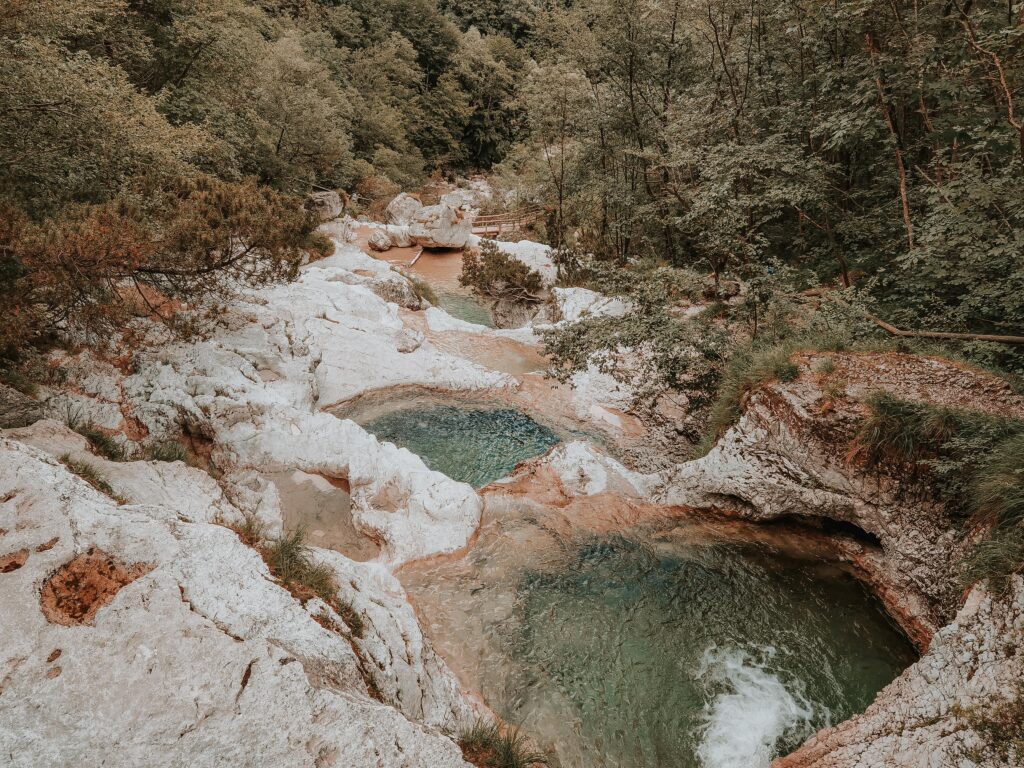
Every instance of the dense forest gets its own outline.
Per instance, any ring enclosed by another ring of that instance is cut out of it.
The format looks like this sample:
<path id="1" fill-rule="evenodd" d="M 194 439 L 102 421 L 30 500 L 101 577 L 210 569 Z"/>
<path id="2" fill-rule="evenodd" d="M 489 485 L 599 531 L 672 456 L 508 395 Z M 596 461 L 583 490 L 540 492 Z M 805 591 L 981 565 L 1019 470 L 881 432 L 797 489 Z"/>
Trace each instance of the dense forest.
<path id="1" fill-rule="evenodd" d="M 211 274 L 265 280 L 287 275 L 312 226 L 290 211 L 311 185 L 381 194 L 415 186 L 433 172 L 490 171 L 549 207 L 546 236 L 552 245 L 618 264 L 686 267 L 759 285 L 758 296 L 824 284 L 856 288 L 857 298 L 900 327 L 1007 334 L 1024 326 L 1024 114 L 1020 92 L 1024 78 L 1024 6 L 1014 2 L 863 0 L 830 3 L 663 0 L 504 3 L 419 0 L 226 0 L 212 4 L 193 0 L 15 0 L 0 10 L 0 197 L 4 212 L 0 238 L 7 353 L 51 329 L 121 322 L 112 300 L 128 281 L 183 297 L 218 286 Z M 975 359 L 1020 369 L 1020 358 L 1004 346 L 977 342 L 962 346 Z M 238 240 L 264 261 L 221 259 L 219 244 Z"/>
<path id="2" fill-rule="evenodd" d="M 709 418 L 705 439 L 727 426 L 751 371 L 794 343 L 821 347 L 878 339 L 877 318 L 904 329 L 1007 336 L 1024 330 L 1024 4 L 1016 0 L 782 0 L 515 0 L 8 0 L 0 14 L 0 368 L 15 381 L 48 344 L 107 340 L 139 314 L 162 317 L 188 333 L 172 306 L 209 307 L 239 284 L 258 285 L 292 277 L 305 254 L 326 247 L 302 199 L 313 188 L 348 190 L 358 200 L 385 199 L 437 175 L 485 173 L 503 200 L 541 204 L 546 212 L 539 236 L 554 247 L 562 281 L 629 297 L 635 310 L 624 317 L 590 319 L 548 336 L 548 354 L 562 377 L 590 364 L 646 382 L 649 391 L 682 390 Z M 1024 371 L 1024 346 L 969 338 L 942 349 L 1016 377 Z M 977 444 L 947 429 L 937 450 L 951 477 L 963 468 L 967 453 L 989 454 L 1009 433 L 981 425 Z M 696 321 L 679 313 L 680 299 L 724 300 Z M 620 372 L 623 349 L 645 353 Z"/>

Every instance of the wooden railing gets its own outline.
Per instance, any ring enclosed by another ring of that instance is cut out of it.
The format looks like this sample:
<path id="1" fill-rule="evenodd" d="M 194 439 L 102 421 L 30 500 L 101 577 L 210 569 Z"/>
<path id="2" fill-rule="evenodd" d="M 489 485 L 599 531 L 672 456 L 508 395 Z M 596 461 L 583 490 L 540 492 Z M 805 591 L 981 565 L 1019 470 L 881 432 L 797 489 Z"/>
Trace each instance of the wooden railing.
<path id="1" fill-rule="evenodd" d="M 536 221 L 543 216 L 544 210 L 540 205 L 531 205 L 517 210 L 505 213 L 479 216 L 473 221 L 473 230 L 474 234 L 492 237 L 498 237 L 504 232 L 521 230 Z"/>

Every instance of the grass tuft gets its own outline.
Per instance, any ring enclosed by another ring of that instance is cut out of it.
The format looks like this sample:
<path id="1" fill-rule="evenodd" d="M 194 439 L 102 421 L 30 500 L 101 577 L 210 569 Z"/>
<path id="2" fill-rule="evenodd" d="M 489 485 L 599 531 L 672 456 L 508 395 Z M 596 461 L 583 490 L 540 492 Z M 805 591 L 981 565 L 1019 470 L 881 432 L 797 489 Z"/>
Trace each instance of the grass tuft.
<path id="1" fill-rule="evenodd" d="M 187 452 L 184 446 L 178 443 L 171 441 L 165 441 L 149 446 L 146 453 L 149 460 L 170 463 L 178 461 L 187 462 Z"/>
<path id="2" fill-rule="evenodd" d="M 84 480 L 96 489 L 110 497 L 119 503 L 125 503 L 123 499 L 117 495 L 110 485 L 92 465 L 75 459 L 68 454 L 63 454 L 59 460 L 68 470 Z"/>
<path id="3" fill-rule="evenodd" d="M 740 418 L 743 398 L 760 385 L 773 380 L 788 382 L 794 381 L 799 375 L 799 367 L 790 359 L 796 347 L 785 344 L 760 349 L 750 348 L 737 351 L 727 365 L 723 373 L 716 401 L 712 407 L 705 435 L 698 451 L 700 455 L 706 454 L 718 439 Z"/>
<path id="4" fill-rule="evenodd" d="M 340 598 L 333 570 L 327 565 L 314 562 L 309 548 L 305 543 L 305 531 L 301 527 L 292 532 L 270 540 L 266 539 L 266 525 L 255 516 L 247 515 L 242 521 L 228 525 L 246 545 L 258 549 L 273 575 L 296 597 L 304 602 L 314 597 L 320 598 L 338 614 L 355 637 L 362 638 L 365 633 L 365 624 L 361 616 L 350 603 Z"/>
<path id="5" fill-rule="evenodd" d="M 86 438 L 94 452 L 112 461 L 126 461 L 126 453 L 123 447 L 94 423 L 84 419 L 80 408 L 68 403 L 65 407 L 64 421 L 68 428 Z"/>
<path id="6" fill-rule="evenodd" d="M 815 366 L 815 373 L 825 379 L 835 373 L 836 367 L 835 360 L 831 357 L 824 357 Z"/>
<path id="7" fill-rule="evenodd" d="M 243 520 L 229 523 L 221 523 L 236 533 L 244 545 L 254 548 L 260 549 L 264 543 L 266 536 L 267 524 L 254 515 L 244 515 Z"/>
<path id="8" fill-rule="evenodd" d="M 987 526 L 987 535 L 976 547 L 968 559 L 962 576 L 965 586 L 987 578 L 997 590 L 1005 589 L 1010 575 L 1024 571 L 1024 422 L 970 411 L 902 400 L 885 393 L 875 393 L 866 400 L 870 411 L 852 445 L 850 456 L 868 468 L 883 469 L 906 483 L 940 499 L 954 517 Z"/>
<path id="9" fill-rule="evenodd" d="M 79 424 L 75 431 L 87 439 L 94 452 L 112 461 L 125 461 L 126 453 L 122 445 L 121 445 L 91 422 Z"/>
<path id="10" fill-rule="evenodd" d="M 509 728 L 503 732 L 496 724 L 479 718 L 470 726 L 459 733 L 457 740 L 466 760 L 479 768 L 531 768 L 548 764 L 547 756 L 533 749 L 525 735 L 517 728 Z"/>

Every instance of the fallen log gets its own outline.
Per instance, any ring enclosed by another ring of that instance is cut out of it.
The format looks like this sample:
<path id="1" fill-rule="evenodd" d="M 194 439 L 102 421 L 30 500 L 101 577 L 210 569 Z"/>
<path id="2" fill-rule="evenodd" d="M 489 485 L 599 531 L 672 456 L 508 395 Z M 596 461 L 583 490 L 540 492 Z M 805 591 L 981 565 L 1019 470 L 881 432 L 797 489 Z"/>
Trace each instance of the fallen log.
<path id="1" fill-rule="evenodd" d="M 941 340 L 966 341 L 982 341 L 1006 344 L 1024 344 L 1024 336 L 963 333 L 932 331 L 917 331 L 901 329 L 864 310 L 860 311 L 864 317 L 892 335 L 903 338 L 921 338 Z M 801 293 L 808 297 L 822 297 L 847 307 L 851 308 L 849 303 L 825 289 L 812 289 Z"/>

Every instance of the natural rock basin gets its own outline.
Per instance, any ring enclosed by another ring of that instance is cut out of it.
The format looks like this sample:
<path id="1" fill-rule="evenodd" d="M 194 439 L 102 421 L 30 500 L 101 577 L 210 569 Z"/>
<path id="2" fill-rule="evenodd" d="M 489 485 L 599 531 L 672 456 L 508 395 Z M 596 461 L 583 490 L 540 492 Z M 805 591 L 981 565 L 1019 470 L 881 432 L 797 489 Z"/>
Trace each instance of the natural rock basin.
<path id="1" fill-rule="evenodd" d="M 409 566 L 400 574 L 428 632 L 468 688 L 477 691 L 505 721 L 522 725 L 540 744 L 553 749 L 562 768 L 765 768 L 773 757 L 793 749 L 820 727 L 839 722 L 869 705 L 877 692 L 914 661 L 914 650 L 857 580 L 804 541 L 743 526 L 723 527 L 680 519 L 616 534 L 603 529 L 602 520 L 589 520 L 589 531 L 564 532 L 578 512 L 546 514 L 535 506 L 498 500 L 473 550 L 464 558 L 433 567 Z"/>
<path id="2" fill-rule="evenodd" d="M 432 405 L 424 407 L 413 404 L 361 422 L 365 429 L 381 440 L 395 443 L 419 455 L 430 468 L 478 488 L 508 475 L 518 462 L 542 454 L 560 441 L 556 434 L 519 411 L 508 408 L 477 408 L 448 405 Z"/>

